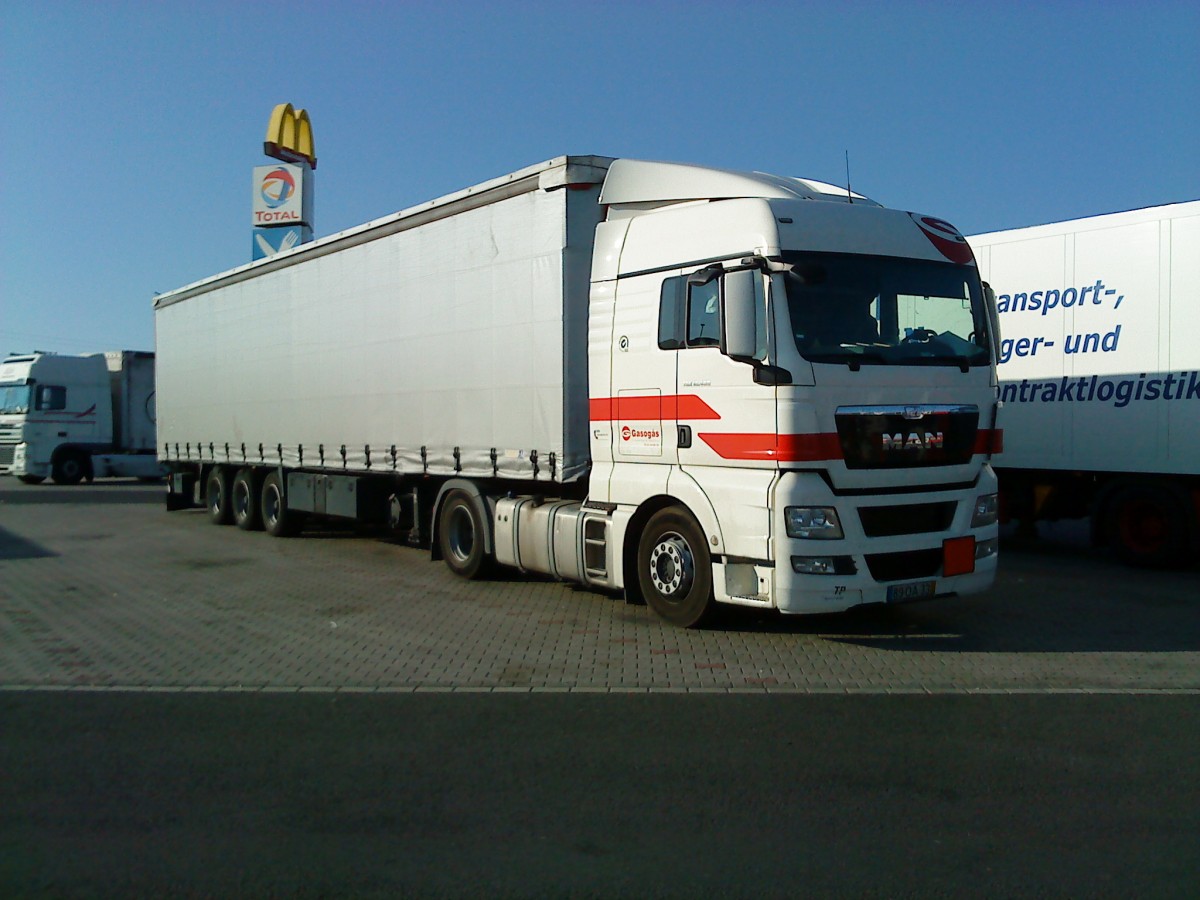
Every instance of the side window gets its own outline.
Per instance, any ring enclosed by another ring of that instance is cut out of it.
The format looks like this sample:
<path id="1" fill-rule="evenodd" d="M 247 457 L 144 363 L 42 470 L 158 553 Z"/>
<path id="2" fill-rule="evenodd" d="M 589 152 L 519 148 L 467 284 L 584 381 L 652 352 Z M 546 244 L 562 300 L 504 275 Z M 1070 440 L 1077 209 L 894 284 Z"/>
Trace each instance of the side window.
<path id="1" fill-rule="evenodd" d="M 720 346 L 720 279 L 714 279 L 706 284 L 689 286 L 688 297 L 687 342 L 689 347 Z"/>
<path id="2" fill-rule="evenodd" d="M 669 277 L 663 281 L 660 297 L 658 344 L 660 349 L 675 350 L 684 348 L 686 293 L 686 279 L 682 277 Z"/>
<path id="3" fill-rule="evenodd" d="M 66 410 L 66 388 L 61 386 L 38 385 L 37 392 L 36 409 L 40 411 Z"/>

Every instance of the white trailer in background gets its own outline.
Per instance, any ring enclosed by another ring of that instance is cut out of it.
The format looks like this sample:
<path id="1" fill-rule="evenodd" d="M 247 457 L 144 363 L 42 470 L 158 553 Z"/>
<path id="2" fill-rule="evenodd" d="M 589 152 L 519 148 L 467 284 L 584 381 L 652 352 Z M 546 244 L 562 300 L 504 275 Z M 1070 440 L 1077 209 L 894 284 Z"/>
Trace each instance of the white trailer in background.
<path id="1" fill-rule="evenodd" d="M 1200 287 L 1200 201 L 1192 201 L 969 237 L 983 277 L 995 290 L 1001 326 L 1000 397 L 1005 450 L 998 471 L 1008 516 L 1030 525 L 1034 520 L 1091 516 L 1094 539 L 1111 543 L 1128 563 L 1166 565 L 1200 549 Z"/>
<path id="2" fill-rule="evenodd" d="M 995 478 L 990 465 L 996 390 L 992 314 L 967 245 L 954 227 L 812 181 L 681 165 L 590 157 L 560 157 L 157 297 L 159 456 L 172 467 L 168 507 L 188 506 L 198 485 L 212 520 L 284 535 L 315 515 L 387 522 L 468 578 L 494 562 L 643 598 L 668 622 L 695 626 L 720 602 L 805 613 L 984 590 L 995 577 L 997 539 Z"/>
<path id="3" fill-rule="evenodd" d="M 0 474 L 13 474 L 27 483 L 40 483 L 50 476 L 57 484 L 73 484 L 98 477 L 159 477 L 166 471 L 156 460 L 154 353 L 124 350 L 80 356 L 69 356 L 38 352 L 8 356 L 0 365 Z"/>

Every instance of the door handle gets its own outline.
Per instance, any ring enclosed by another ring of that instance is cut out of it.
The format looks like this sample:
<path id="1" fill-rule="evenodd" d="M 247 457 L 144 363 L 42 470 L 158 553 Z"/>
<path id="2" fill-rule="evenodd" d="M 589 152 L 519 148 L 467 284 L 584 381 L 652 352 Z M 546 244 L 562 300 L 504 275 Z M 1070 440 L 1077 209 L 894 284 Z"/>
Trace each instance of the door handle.
<path id="1" fill-rule="evenodd" d="M 692 443 L 692 431 L 690 426 L 682 425 L 678 425 L 677 447 L 681 449 L 691 448 Z"/>

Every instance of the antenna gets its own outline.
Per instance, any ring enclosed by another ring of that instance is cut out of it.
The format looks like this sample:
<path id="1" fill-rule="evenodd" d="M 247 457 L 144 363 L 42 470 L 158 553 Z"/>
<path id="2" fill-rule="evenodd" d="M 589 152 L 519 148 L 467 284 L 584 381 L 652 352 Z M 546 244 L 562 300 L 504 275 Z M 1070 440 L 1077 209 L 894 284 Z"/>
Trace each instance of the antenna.
<path id="1" fill-rule="evenodd" d="M 849 204 L 853 204 L 853 195 L 851 189 L 849 159 L 848 148 L 845 152 L 845 158 L 846 176 L 848 200 Z"/>

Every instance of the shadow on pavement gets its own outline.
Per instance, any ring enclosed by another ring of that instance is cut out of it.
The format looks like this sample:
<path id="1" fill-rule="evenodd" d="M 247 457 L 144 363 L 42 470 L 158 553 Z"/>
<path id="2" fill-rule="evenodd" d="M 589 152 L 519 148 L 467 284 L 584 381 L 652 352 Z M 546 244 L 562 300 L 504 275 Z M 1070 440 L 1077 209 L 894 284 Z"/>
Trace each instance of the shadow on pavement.
<path id="1" fill-rule="evenodd" d="M 0 527 L 0 560 L 15 560 L 45 558 L 54 557 L 58 555 L 39 544 L 28 540 Z"/>
<path id="2" fill-rule="evenodd" d="M 966 597 L 948 597 L 894 606 L 877 605 L 860 607 L 843 614 L 792 618 L 754 610 L 732 608 L 717 627 L 726 631 L 810 635 L 845 643 L 897 651 L 1075 653 L 1116 652 L 1143 653 L 1200 651 L 1200 579 L 1194 571 L 1133 570 L 1092 549 L 1037 545 L 1027 549 L 1004 549 L 995 586 L 985 594 Z"/>
<path id="3" fill-rule="evenodd" d="M 154 504 L 163 505 L 164 486 L 161 482 L 143 482 L 136 479 L 110 479 L 70 486 L 59 486 L 48 482 L 38 485 L 26 485 L 11 476 L 0 477 L 0 507 L 7 505 L 86 504 Z"/>

